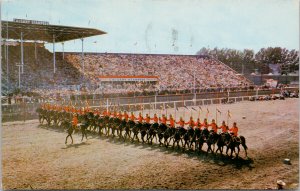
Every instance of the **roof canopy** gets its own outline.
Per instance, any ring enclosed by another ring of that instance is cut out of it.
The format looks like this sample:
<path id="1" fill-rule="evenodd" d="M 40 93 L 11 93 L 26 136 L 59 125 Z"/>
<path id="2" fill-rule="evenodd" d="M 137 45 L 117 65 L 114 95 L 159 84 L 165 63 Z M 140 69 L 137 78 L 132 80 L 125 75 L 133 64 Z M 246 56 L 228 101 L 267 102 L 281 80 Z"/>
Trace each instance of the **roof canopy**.
<path id="1" fill-rule="evenodd" d="M 2 38 L 7 39 L 21 40 L 21 32 L 23 32 L 23 40 L 43 41 L 48 42 L 53 42 L 53 34 L 55 38 L 55 42 L 61 42 L 98 35 L 106 34 L 106 32 L 97 29 L 66 26 L 56 25 L 50 25 L 46 22 L 43 23 L 39 22 L 35 22 L 28 20 L 23 20 L 31 22 L 19 22 L 5 21 L 1 21 L 2 27 Z M 6 37 L 8 32 L 8 38 Z"/>

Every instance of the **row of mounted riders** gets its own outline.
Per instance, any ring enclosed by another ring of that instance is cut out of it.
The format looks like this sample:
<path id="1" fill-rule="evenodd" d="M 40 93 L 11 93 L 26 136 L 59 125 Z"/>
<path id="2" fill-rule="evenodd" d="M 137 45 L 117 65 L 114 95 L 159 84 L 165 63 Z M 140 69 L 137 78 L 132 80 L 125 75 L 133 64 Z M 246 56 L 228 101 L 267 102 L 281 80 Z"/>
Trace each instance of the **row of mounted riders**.
<path id="1" fill-rule="evenodd" d="M 97 132 L 101 137 L 101 135 L 117 137 L 125 142 L 127 140 L 136 141 L 140 142 L 140 137 L 142 142 L 152 144 L 154 137 L 159 144 L 159 146 L 163 145 L 168 148 L 170 146 L 177 147 L 178 150 L 181 144 L 183 151 L 187 148 L 190 150 L 194 149 L 196 151 L 201 152 L 204 144 L 207 144 L 207 152 L 215 153 L 220 152 L 223 156 L 223 148 L 226 147 L 227 156 L 230 149 L 230 158 L 235 153 L 236 157 L 238 157 L 241 145 L 244 149 L 247 158 L 247 149 L 245 137 L 241 136 L 235 136 L 232 134 L 227 132 L 223 133 L 217 133 L 213 130 L 197 128 L 190 128 L 186 129 L 183 127 L 178 127 L 174 128 L 162 123 L 145 123 L 135 122 L 131 120 L 126 121 L 125 119 L 121 119 L 117 117 L 102 116 L 96 115 L 92 112 L 87 112 L 83 114 L 74 114 L 71 112 L 50 110 L 39 108 L 38 107 L 37 112 L 39 115 L 39 121 L 42 125 L 45 120 L 49 126 L 52 124 L 57 127 L 60 127 L 67 130 L 68 134 L 65 141 L 66 145 L 69 136 L 73 142 L 72 133 L 80 130 L 82 134 L 81 142 L 85 136 L 87 140 L 87 131 Z M 78 120 L 78 124 L 74 126 L 72 121 L 75 115 Z M 169 145 L 172 141 L 173 145 Z M 215 146 L 217 146 L 216 152 L 215 150 Z"/>

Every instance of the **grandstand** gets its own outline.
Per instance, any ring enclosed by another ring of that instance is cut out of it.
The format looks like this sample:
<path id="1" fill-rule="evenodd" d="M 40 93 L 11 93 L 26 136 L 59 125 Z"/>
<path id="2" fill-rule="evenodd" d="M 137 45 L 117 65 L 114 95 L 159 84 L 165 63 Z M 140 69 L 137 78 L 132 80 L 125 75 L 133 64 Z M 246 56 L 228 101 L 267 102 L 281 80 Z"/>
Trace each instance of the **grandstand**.
<path id="1" fill-rule="evenodd" d="M 177 90 L 194 89 L 194 74 L 195 76 L 195 88 L 199 89 L 204 88 L 219 87 L 223 88 L 247 85 L 251 84 L 251 82 L 219 61 L 208 59 L 199 58 L 193 55 L 155 55 L 139 54 L 85 53 L 85 72 L 83 72 L 80 53 L 65 53 L 65 59 L 62 58 L 62 53 L 58 53 L 56 58 L 57 70 L 55 74 L 52 71 L 51 62 L 52 64 L 52 53 L 43 47 L 38 47 L 37 52 L 39 53 L 37 58 L 35 58 L 33 46 L 25 46 L 25 68 L 28 72 L 22 77 L 26 79 L 22 85 L 24 89 L 29 89 L 37 91 L 40 89 L 51 89 L 55 86 L 65 86 L 80 85 L 82 78 L 87 86 L 100 87 L 102 91 L 109 93 L 120 93 L 128 91 L 134 91 Z M 158 76 L 159 83 L 125 82 L 117 84 L 111 83 L 101 84 L 99 76 Z M 9 49 L 11 53 L 9 58 L 12 63 L 16 63 L 20 60 L 19 46 L 10 46 Z M 14 65 L 10 65 L 10 81 L 16 88 L 18 77 L 18 68 Z"/>
<path id="2" fill-rule="evenodd" d="M 3 64 L 2 70 L 7 77 L 2 87 L 11 90 L 18 87 L 19 67 L 16 65 L 20 64 L 25 71 L 21 76 L 21 84 L 20 88 L 25 91 L 30 91 L 51 96 L 56 93 L 69 94 L 75 90 L 79 90 L 84 86 L 87 93 L 97 93 L 101 92 L 110 93 L 140 92 L 144 91 L 185 90 L 212 88 L 223 88 L 245 86 L 252 84 L 249 80 L 218 60 L 194 55 L 178 55 L 144 54 L 106 53 L 84 53 L 83 59 L 83 49 L 81 53 L 61 52 L 56 52 L 53 45 L 53 53 L 46 49 L 43 41 L 38 43 L 34 41 L 34 35 L 30 33 L 27 37 L 28 42 L 18 41 L 11 43 L 2 43 L 6 47 L 2 49 L 3 59 L 3 63 L 9 62 L 7 66 Z M 39 35 L 36 38 L 44 41 L 51 42 L 52 36 L 48 34 L 40 35 L 42 29 L 68 30 L 72 29 L 68 27 L 45 24 L 28 23 L 25 19 L 26 23 L 6 22 L 7 25 L 12 25 L 8 30 L 14 30 L 14 26 L 29 27 L 30 31 L 34 31 L 34 26 L 39 26 L 35 32 Z M 52 42 L 63 42 L 71 39 L 84 38 L 78 35 L 86 30 L 85 36 L 104 34 L 104 32 L 94 31 L 97 29 L 72 28 L 73 31 L 78 30 L 76 35 L 67 33 L 58 35 L 54 33 L 53 36 L 59 36 Z M 119 80 L 118 82 L 106 80 L 104 84 L 100 76 L 105 77 L 114 76 L 117 78 L 127 78 L 131 76 L 131 80 Z M 152 75 L 158 80 L 144 80 Z M 143 76 L 143 80 L 136 80 L 136 76 Z M 11 36 L 6 39 L 14 38 L 18 39 L 18 36 Z"/>
<path id="3" fill-rule="evenodd" d="M 95 53 L 85 53 L 85 67 L 87 72 L 84 73 L 85 77 L 88 78 L 91 83 L 99 83 L 99 75 L 106 76 L 124 76 L 133 75 L 141 76 L 145 75 L 152 76 L 158 76 L 159 80 L 159 83 L 151 86 L 151 88 L 156 88 L 159 90 L 175 90 L 194 89 L 194 76 L 195 78 L 195 88 L 199 89 L 200 88 L 221 87 L 225 88 L 251 84 L 251 82 L 236 72 L 219 61 L 207 58 L 200 58 L 194 55 L 177 55 L 131 54 Z M 76 53 L 66 53 L 66 62 L 72 65 L 81 71 L 80 58 L 80 54 Z M 127 89 L 130 86 L 126 86 Z"/>
<path id="4" fill-rule="evenodd" d="M 128 91 L 182 90 L 194 88 L 194 74 L 195 76 L 195 88 L 199 89 L 202 88 L 221 87 L 221 88 L 242 86 L 251 84 L 251 82 L 224 64 L 216 60 L 205 58 L 199 58 L 193 55 L 168 55 L 134 54 L 94 53 L 85 53 L 85 57 L 84 61 L 85 67 L 84 73 L 81 62 L 81 53 L 65 53 L 64 60 L 61 53 L 57 53 L 56 61 L 57 69 L 55 75 L 52 71 L 52 60 L 53 54 L 43 46 L 37 47 L 38 56 L 35 58 L 35 51 L 33 46 L 28 45 L 24 47 L 24 61 L 27 72 L 22 76 L 23 80 L 22 87 L 25 90 L 32 90 L 42 94 L 42 89 L 52 89 L 59 86 L 69 87 L 73 85 L 80 85 L 83 80 L 88 87 L 100 87 L 101 91 L 109 93 L 122 93 Z M 101 84 L 99 76 L 158 76 L 159 82 L 155 83 L 130 82 Z M 11 87 L 17 87 L 18 75 L 18 68 L 16 65 L 20 59 L 20 46 L 9 46 L 9 61 L 16 64 L 9 65 L 10 76 L 9 76 Z"/>
<path id="5" fill-rule="evenodd" d="M 76 70 L 64 65 L 63 58 L 57 57 L 55 49 L 55 43 L 63 43 L 70 40 L 81 39 L 82 43 L 82 61 L 83 59 L 83 44 L 84 38 L 92 36 L 106 34 L 105 32 L 97 29 L 73 27 L 69 26 L 54 25 L 50 25 L 49 22 L 32 20 L 19 19 L 15 19 L 12 21 L 1 21 L 2 33 L 1 33 L 3 41 L 1 41 L 3 59 L 2 70 L 2 80 L 4 83 L 2 86 L 2 90 L 6 90 L 7 93 L 17 88 L 30 91 L 36 88 L 46 87 L 44 89 L 50 89 L 49 86 L 77 84 L 79 83 L 78 79 L 82 76 Z M 44 44 L 46 43 L 52 43 L 53 47 L 52 53 L 45 49 Z M 81 78 L 81 81 L 86 79 Z"/>

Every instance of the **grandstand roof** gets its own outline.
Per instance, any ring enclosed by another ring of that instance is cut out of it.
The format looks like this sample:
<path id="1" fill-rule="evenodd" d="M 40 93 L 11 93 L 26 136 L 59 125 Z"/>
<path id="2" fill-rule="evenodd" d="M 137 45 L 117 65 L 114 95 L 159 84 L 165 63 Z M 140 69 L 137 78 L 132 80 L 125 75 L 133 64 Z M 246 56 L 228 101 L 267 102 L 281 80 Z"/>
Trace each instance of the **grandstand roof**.
<path id="1" fill-rule="evenodd" d="M 53 42 L 53 35 L 55 35 L 55 42 L 62 42 L 82 38 L 90 37 L 92 36 L 106 34 L 106 32 L 97 29 L 77 27 L 57 25 L 49 25 L 48 22 L 36 22 L 29 20 L 21 20 L 26 22 L 2 21 L 1 20 L 2 28 L 2 38 L 7 39 L 7 31 L 8 33 L 8 39 L 21 40 L 21 32 L 23 32 L 23 40 L 38 40 L 48 42 Z"/>

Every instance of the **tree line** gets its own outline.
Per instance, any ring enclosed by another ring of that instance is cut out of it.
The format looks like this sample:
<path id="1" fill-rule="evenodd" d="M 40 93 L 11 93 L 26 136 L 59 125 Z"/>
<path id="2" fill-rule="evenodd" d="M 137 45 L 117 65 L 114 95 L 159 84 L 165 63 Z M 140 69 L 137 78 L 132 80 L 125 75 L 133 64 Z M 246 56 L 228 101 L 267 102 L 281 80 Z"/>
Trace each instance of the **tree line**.
<path id="1" fill-rule="evenodd" d="M 206 55 L 219 60 L 232 68 L 240 73 L 249 74 L 256 71 L 263 74 L 266 74 L 270 72 L 269 64 L 274 64 L 279 65 L 281 74 L 285 74 L 297 71 L 299 70 L 299 51 L 295 50 L 296 49 L 289 50 L 285 48 L 278 47 L 274 47 L 262 48 L 256 53 L 250 49 L 239 50 L 226 48 L 217 48 L 212 49 L 203 47 L 197 53 L 197 55 Z"/>

